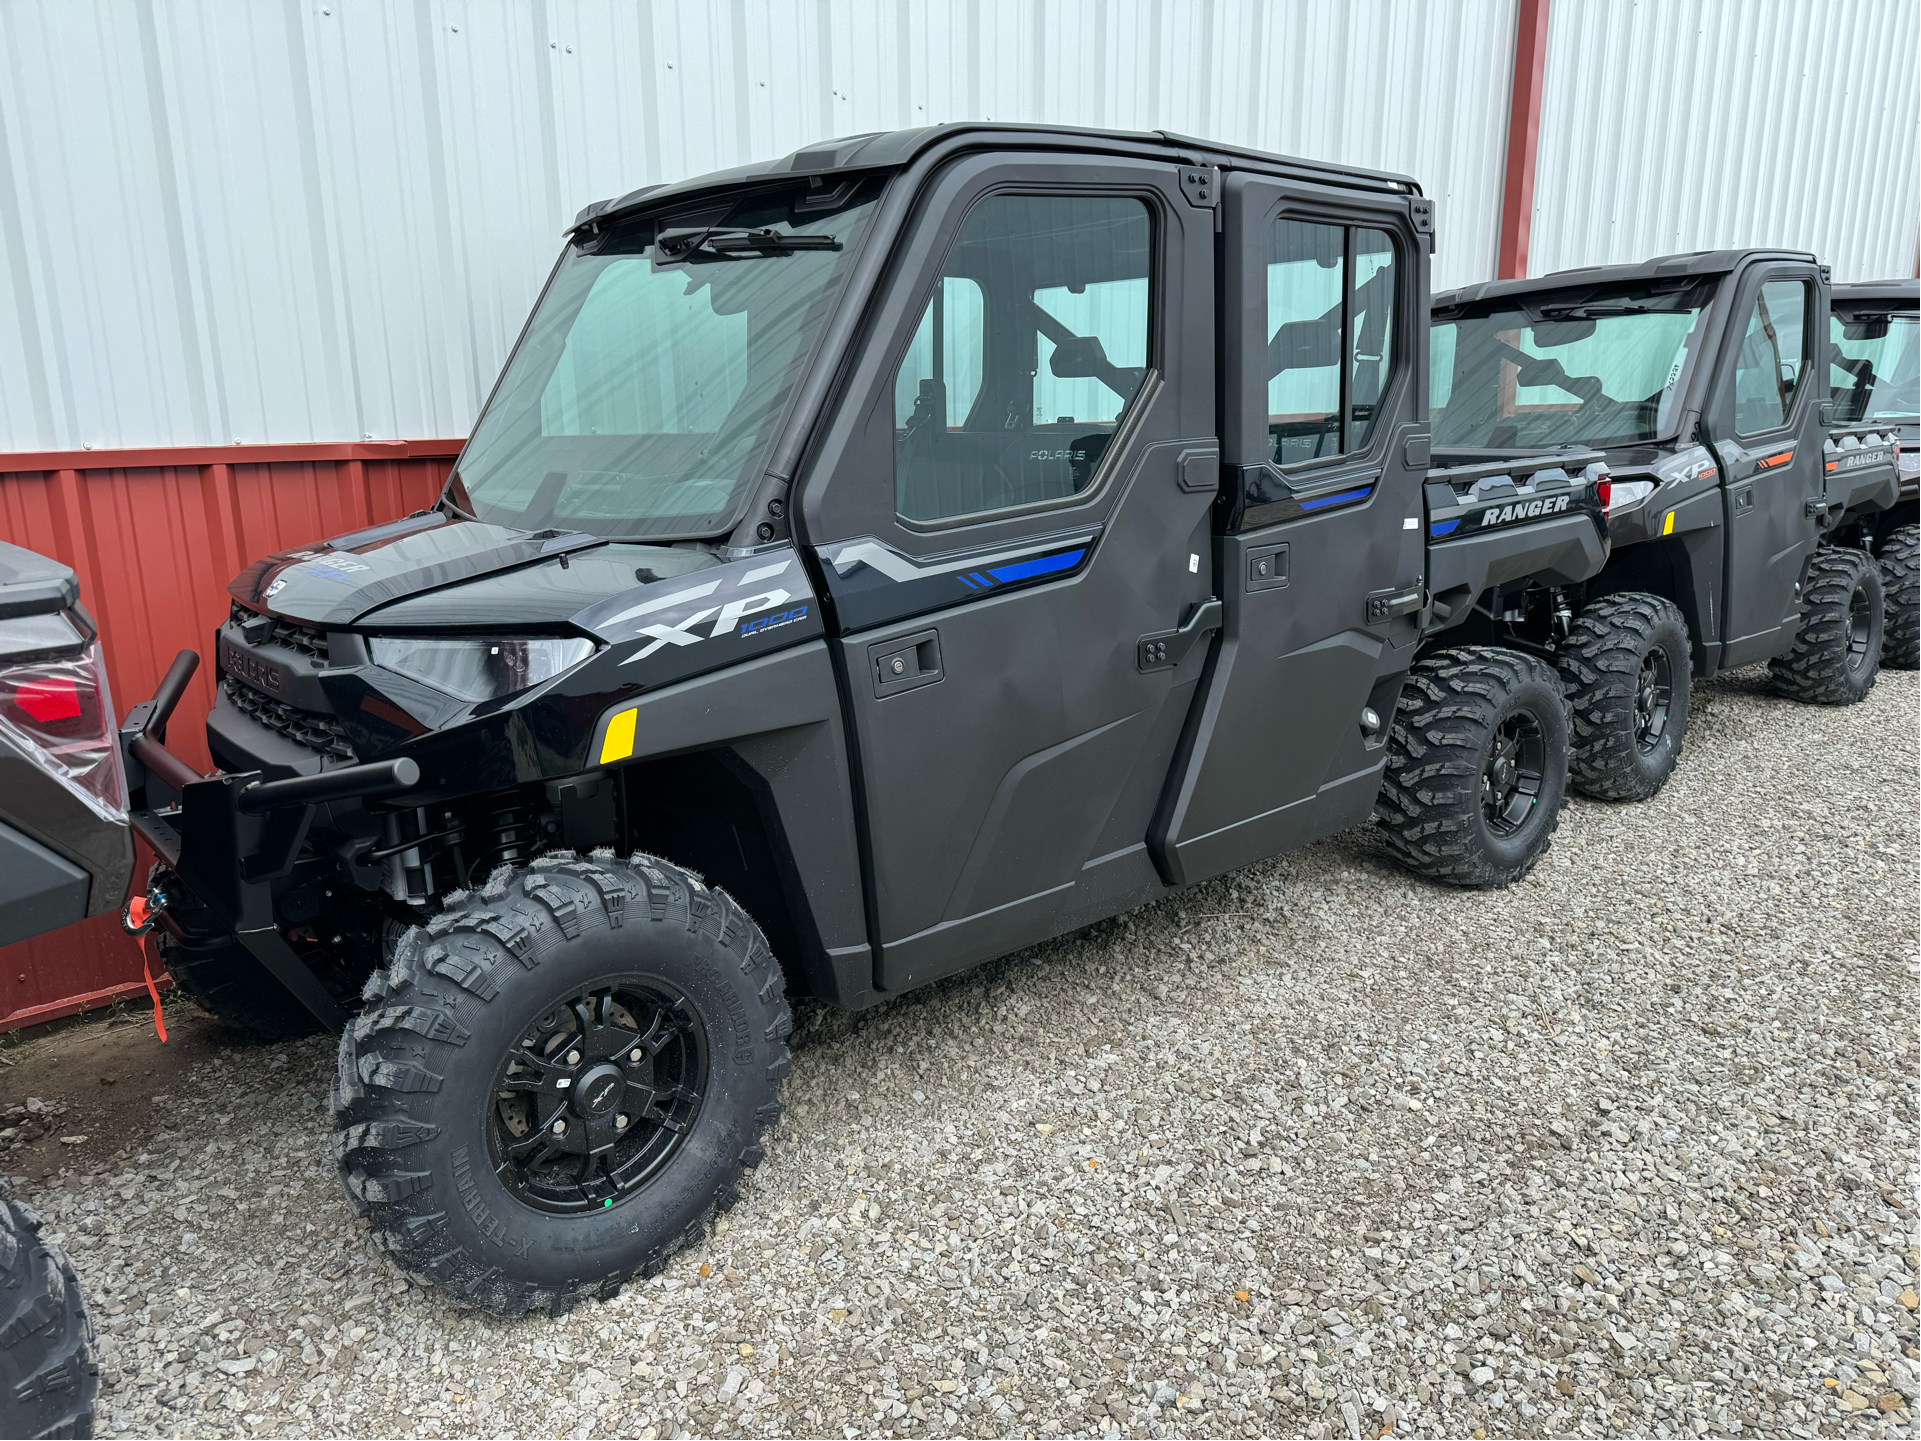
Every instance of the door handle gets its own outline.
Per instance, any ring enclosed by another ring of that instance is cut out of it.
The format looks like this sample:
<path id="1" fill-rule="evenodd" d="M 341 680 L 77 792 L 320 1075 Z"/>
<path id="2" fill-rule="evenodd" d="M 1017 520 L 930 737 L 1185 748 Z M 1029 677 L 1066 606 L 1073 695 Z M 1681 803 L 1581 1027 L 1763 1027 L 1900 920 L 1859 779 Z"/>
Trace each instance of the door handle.
<path id="1" fill-rule="evenodd" d="M 882 698 L 938 682 L 944 677 L 937 631 L 929 630 L 891 641 L 876 643 L 868 648 L 870 673 L 876 698 Z"/>
<path id="2" fill-rule="evenodd" d="M 1210 597 L 1196 606 L 1187 619 L 1179 628 L 1142 636 L 1137 643 L 1137 668 L 1144 673 L 1178 667 L 1201 637 L 1221 628 L 1224 607 L 1218 597 Z"/>

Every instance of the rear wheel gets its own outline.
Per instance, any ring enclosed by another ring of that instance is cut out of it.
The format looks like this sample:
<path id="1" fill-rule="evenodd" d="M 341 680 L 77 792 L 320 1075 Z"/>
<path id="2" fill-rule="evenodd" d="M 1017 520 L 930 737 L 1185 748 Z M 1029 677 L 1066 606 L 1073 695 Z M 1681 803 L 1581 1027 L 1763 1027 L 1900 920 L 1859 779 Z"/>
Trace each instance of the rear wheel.
<path id="1" fill-rule="evenodd" d="M 1811 704 L 1848 705 L 1864 699 L 1872 689 L 1880 667 L 1884 625 L 1882 570 L 1863 552 L 1847 549 L 1822 549 L 1811 558 L 1803 590 L 1802 623 L 1789 653 L 1768 662 L 1774 687 L 1782 695 Z"/>
<path id="2" fill-rule="evenodd" d="M 1891 669 L 1914 670 L 1921 666 L 1921 527 L 1906 525 L 1891 532 L 1882 543 L 1877 556 L 1884 588 L 1885 626 L 1881 663 Z"/>
<path id="3" fill-rule="evenodd" d="M 1567 702 L 1555 671 L 1534 657 L 1497 648 L 1474 647 L 1440 652 L 1416 664 L 1400 696 L 1376 818 L 1396 859 L 1416 873 L 1451 884 L 1481 888 L 1506 886 L 1528 874 L 1547 848 L 1566 795 L 1569 739 Z"/>
<path id="4" fill-rule="evenodd" d="M 509 1315 L 536 1308 L 562 1312 L 589 1295 L 609 1299 L 630 1276 L 656 1274 L 677 1250 L 702 1240 L 715 1213 L 734 1204 L 741 1172 L 762 1160 L 761 1132 L 777 1118 L 791 1022 L 780 971 L 758 926 L 726 895 L 679 868 L 642 855 L 624 863 L 562 856 L 545 859 L 451 905 L 429 925 L 406 932 L 368 986 L 366 1009 L 342 1039 L 334 1105 L 337 1165 L 351 1199 L 403 1270 L 444 1287 L 455 1300 Z"/>
<path id="5" fill-rule="evenodd" d="M 40 1238 L 41 1220 L 30 1208 L 0 1198 L 0 1437 L 91 1437 L 98 1385 L 97 1366 L 89 1349 L 93 1336 L 75 1273 L 61 1249 Z"/>
<path id="6" fill-rule="evenodd" d="M 1685 619 L 1670 601 L 1647 593 L 1621 593 L 1600 598 L 1580 612 L 1556 658 L 1572 709 L 1571 784 L 1586 795 L 1608 800 L 1645 800 L 1658 793 L 1676 766 L 1688 723 L 1691 699 L 1691 652 Z"/>

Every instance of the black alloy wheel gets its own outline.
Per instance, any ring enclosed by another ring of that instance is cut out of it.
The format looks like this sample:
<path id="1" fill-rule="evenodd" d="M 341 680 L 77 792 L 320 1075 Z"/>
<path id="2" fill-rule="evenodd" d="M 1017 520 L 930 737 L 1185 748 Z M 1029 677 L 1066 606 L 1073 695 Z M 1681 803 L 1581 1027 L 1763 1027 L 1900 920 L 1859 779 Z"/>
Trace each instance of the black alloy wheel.
<path id="1" fill-rule="evenodd" d="M 709 1082 L 707 1037 L 696 1010 L 681 991 L 662 977 L 630 974 L 597 980 L 535 1018 L 498 1067 L 488 1118 L 489 1156 L 504 1187 L 526 1205 L 559 1215 L 609 1209 L 633 1195 L 674 1159 L 689 1135 Z"/>
<path id="2" fill-rule="evenodd" d="M 1850 596 L 1848 618 L 1848 634 L 1846 664 L 1850 672 L 1858 675 L 1867 666 L 1871 651 L 1878 650 L 1881 643 L 1875 625 L 1877 607 L 1866 582 L 1867 571 L 1864 567 L 1862 581 L 1856 585 Z"/>
<path id="3" fill-rule="evenodd" d="M 1499 837 L 1513 836 L 1525 825 L 1540 797 L 1547 766 L 1547 743 L 1540 720 L 1530 709 L 1516 709 L 1504 718 L 1494 734 L 1482 775 L 1482 807 L 1490 830 Z"/>
<path id="4" fill-rule="evenodd" d="M 1636 746 L 1644 755 L 1652 752 L 1659 746 L 1667 728 L 1673 701 L 1673 681 L 1672 666 L 1666 650 L 1658 647 L 1649 651 L 1642 660 L 1636 693 L 1634 721 Z"/>

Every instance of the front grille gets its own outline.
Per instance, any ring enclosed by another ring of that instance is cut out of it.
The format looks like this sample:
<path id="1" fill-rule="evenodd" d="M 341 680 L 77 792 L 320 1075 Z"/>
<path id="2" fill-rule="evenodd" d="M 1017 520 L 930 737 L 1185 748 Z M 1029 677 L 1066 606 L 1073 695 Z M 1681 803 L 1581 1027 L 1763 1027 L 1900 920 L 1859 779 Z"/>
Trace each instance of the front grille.
<path id="1" fill-rule="evenodd" d="M 333 717 L 291 706 L 228 676 L 222 680 L 222 690 L 232 704 L 260 724 L 318 753 L 348 760 L 358 759 L 342 727 Z"/>
<path id="2" fill-rule="evenodd" d="M 239 627 L 250 645 L 273 644 L 283 646 L 311 659 L 326 661 L 328 657 L 328 643 L 326 633 L 320 629 L 281 618 L 257 613 L 235 601 L 230 612 L 230 621 Z"/>

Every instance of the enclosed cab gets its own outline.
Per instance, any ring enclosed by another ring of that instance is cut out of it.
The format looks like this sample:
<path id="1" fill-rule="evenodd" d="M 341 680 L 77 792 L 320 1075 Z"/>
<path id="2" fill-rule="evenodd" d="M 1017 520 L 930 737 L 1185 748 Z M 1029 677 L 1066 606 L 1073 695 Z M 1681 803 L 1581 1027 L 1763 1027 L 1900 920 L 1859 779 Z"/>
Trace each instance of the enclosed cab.
<path id="1" fill-rule="evenodd" d="M 1892 430 L 1898 444 L 1899 498 L 1891 508 L 1854 517 L 1853 530 L 1840 541 L 1870 549 L 1879 559 L 1886 595 L 1887 628 L 1882 651 L 1884 665 L 1911 670 L 1921 663 L 1921 531 L 1917 526 L 1917 498 L 1921 493 L 1921 281 L 1910 279 L 1834 285 L 1831 293 L 1830 378 L 1837 423 L 1877 434 Z"/>
<path id="2" fill-rule="evenodd" d="M 175 980 L 231 1024 L 268 1036 L 325 1023 L 343 1031 L 335 1107 L 343 1183 L 403 1266 L 504 1312 L 607 1293 L 700 1236 L 778 1113 L 792 995 L 859 1008 L 1379 815 L 1397 855 L 1425 876 L 1484 887 L 1526 876 L 1553 833 L 1567 775 L 1567 707 L 1548 654 L 1607 549 L 1601 456 L 1560 452 L 1431 465 L 1425 368 L 1432 209 L 1409 179 L 1226 149 L 1176 137 L 970 125 L 854 138 L 585 209 L 436 508 L 260 561 L 233 582 L 207 739 L 221 772 L 202 779 L 154 740 L 195 658 L 188 652 L 124 735 L 140 829 L 164 860 L 149 890 Z"/>
<path id="3" fill-rule="evenodd" d="M 1560 663 L 1576 707 L 1575 781 L 1599 795 L 1652 794 L 1672 767 L 1672 754 L 1646 750 L 1645 716 L 1669 736 L 1685 725 L 1690 678 L 1766 661 L 1780 691 L 1804 700 L 1842 704 L 1865 695 L 1880 664 L 1883 636 L 1882 574 L 1862 547 L 1899 502 L 1896 426 L 1888 419 L 1842 419 L 1830 388 L 1829 285 L 1813 255 L 1749 250 L 1706 252 L 1467 287 L 1435 297 L 1431 343 L 1436 454 L 1486 457 L 1542 446 L 1600 447 L 1613 473 L 1608 519 L 1613 553 L 1574 626 L 1579 641 Z M 1606 677 L 1625 668 L 1639 671 L 1632 718 Z M 1642 727 L 1633 751 L 1621 733 Z"/>

